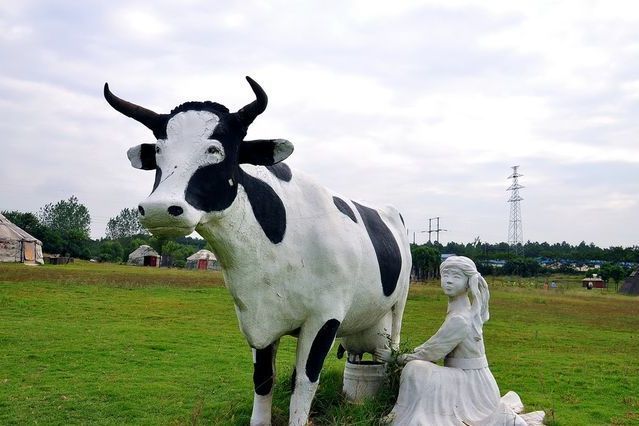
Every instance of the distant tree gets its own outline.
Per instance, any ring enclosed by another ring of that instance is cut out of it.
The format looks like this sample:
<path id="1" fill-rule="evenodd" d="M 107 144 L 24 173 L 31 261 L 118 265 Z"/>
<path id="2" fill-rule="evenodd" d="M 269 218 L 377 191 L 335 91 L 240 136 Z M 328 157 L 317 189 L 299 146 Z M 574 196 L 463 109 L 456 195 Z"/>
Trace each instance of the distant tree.
<path id="1" fill-rule="evenodd" d="M 599 268 L 598 273 L 603 280 L 607 281 L 612 280 L 615 284 L 615 289 L 618 289 L 619 282 L 623 280 L 627 277 L 628 273 L 623 267 L 617 264 L 610 263 L 606 263 Z M 590 277 L 590 274 L 586 275 Z"/>
<path id="2" fill-rule="evenodd" d="M 169 239 L 162 247 L 162 251 L 161 252 L 163 256 L 169 256 L 172 260 L 172 266 L 180 267 L 184 267 L 186 263 L 186 258 L 191 255 L 197 251 L 196 247 L 189 245 L 183 245 Z"/>
<path id="3" fill-rule="evenodd" d="M 55 231 L 72 234 L 78 237 L 88 239 L 89 237 L 91 219 L 87 207 L 80 203 L 77 197 L 72 196 L 67 200 L 61 200 L 56 203 L 50 203 L 41 208 L 38 215 L 41 223 Z"/>
<path id="4" fill-rule="evenodd" d="M 55 203 L 50 203 L 41 208 L 38 215 L 40 221 L 47 229 L 47 235 L 43 239 L 45 251 L 64 254 L 76 257 L 87 258 L 91 256 L 89 235 L 91 219 L 87 207 L 80 203 L 76 196 L 72 196 L 67 200 L 62 200 Z"/>
<path id="5" fill-rule="evenodd" d="M 104 240 L 100 246 L 100 252 L 97 258 L 101 261 L 112 262 L 119 262 L 123 259 L 124 250 L 120 242 L 116 241 L 108 240 Z"/>
<path id="6" fill-rule="evenodd" d="M 120 211 L 118 215 L 109 219 L 106 228 L 106 238 L 111 240 L 124 238 L 136 235 L 147 234 L 147 232 L 140 223 L 139 220 L 137 209 L 129 208 L 125 208 Z"/>
<path id="7" fill-rule="evenodd" d="M 533 258 L 529 258 L 517 257 L 519 258 L 514 258 L 507 261 L 502 268 L 501 273 L 505 275 L 516 275 L 526 277 L 538 275 L 541 271 L 541 267 L 537 261 Z"/>
<path id="8" fill-rule="evenodd" d="M 422 280 L 436 277 L 440 262 L 441 255 L 439 251 L 435 248 L 426 244 L 419 246 L 415 245 L 411 245 L 411 251 L 413 266 L 413 272 L 417 280 Z"/>

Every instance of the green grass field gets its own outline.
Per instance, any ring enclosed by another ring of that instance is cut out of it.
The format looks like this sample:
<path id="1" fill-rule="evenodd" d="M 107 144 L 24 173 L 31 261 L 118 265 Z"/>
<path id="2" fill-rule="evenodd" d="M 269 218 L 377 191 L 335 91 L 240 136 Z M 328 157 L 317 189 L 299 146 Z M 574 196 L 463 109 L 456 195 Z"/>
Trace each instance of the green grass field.
<path id="1" fill-rule="evenodd" d="M 0 424 L 248 424 L 252 401 L 252 368 L 250 351 L 239 330 L 231 300 L 219 273 L 145 268 L 80 262 L 73 265 L 33 267 L 0 263 Z M 639 425 L 639 299 L 599 290 L 584 291 L 573 277 L 555 277 L 561 288 L 545 291 L 538 280 L 489 280 L 491 287 L 491 319 L 484 328 L 489 363 L 502 392 L 517 390 L 529 410 L 544 409 L 550 425 Z M 339 393 L 344 360 L 336 360 L 333 349 L 326 363 L 313 411 L 313 424 L 375 424 L 390 406 L 388 397 L 354 407 L 344 402 Z M 403 339 L 412 347 L 422 343 L 436 330 L 445 316 L 446 300 L 435 283 L 413 285 L 404 319 Z M 286 424 L 295 339 L 286 337 L 282 341 L 278 355 L 278 379 L 274 407 L 274 424 Z"/>

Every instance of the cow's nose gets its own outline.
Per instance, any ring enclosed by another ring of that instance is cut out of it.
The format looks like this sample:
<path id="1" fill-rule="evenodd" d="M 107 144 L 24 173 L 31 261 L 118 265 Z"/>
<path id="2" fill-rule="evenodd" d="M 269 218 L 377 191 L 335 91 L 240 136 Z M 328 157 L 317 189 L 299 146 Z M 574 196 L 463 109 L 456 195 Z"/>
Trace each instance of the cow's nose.
<path id="1" fill-rule="evenodd" d="M 142 216 L 146 215 L 145 214 L 145 211 L 143 207 L 140 204 L 138 207 L 139 214 Z"/>
<path id="2" fill-rule="evenodd" d="M 180 216 L 182 213 L 183 215 L 183 209 L 182 207 L 173 205 L 168 208 L 168 213 L 173 216 Z"/>

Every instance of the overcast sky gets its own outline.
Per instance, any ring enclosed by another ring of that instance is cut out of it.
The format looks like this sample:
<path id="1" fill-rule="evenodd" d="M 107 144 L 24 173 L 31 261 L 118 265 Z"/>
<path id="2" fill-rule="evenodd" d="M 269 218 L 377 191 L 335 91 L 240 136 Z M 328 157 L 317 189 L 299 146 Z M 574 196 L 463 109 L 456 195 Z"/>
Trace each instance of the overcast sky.
<path id="1" fill-rule="evenodd" d="M 508 241 L 508 178 L 512 165 L 521 165 L 523 240 L 578 243 L 583 240 L 600 245 L 639 245 L 639 3 L 606 1 L 325 1 L 321 2 L 239 1 L 122 1 L 96 2 L 20 0 L 0 2 L 0 210 L 37 211 L 42 205 L 75 195 L 91 210 L 93 237 L 103 237 L 107 220 L 125 207 L 134 207 L 150 193 L 154 173 L 132 169 L 125 155 L 128 147 L 153 140 L 150 130 L 112 110 L 101 95 L 105 80 L 116 95 L 162 113 L 187 100 L 214 100 L 236 110 L 254 98 L 243 76 L 253 76 L 269 94 L 269 107 L 250 128 L 248 138 L 287 138 L 297 149 L 287 162 L 345 196 L 375 204 L 393 204 L 402 212 L 410 231 L 417 231 L 417 242 L 427 241 L 428 217 L 441 217 L 441 242 Z"/>

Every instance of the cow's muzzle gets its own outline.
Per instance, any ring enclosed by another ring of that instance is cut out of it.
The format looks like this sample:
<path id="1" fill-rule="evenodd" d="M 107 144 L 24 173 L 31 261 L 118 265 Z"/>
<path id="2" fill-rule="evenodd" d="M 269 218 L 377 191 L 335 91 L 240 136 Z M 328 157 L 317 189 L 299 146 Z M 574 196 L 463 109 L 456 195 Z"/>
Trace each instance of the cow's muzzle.
<path id="1" fill-rule="evenodd" d="M 140 221 L 144 227 L 148 229 L 152 234 L 158 236 L 175 237 L 186 236 L 193 232 L 201 216 L 197 211 L 183 202 L 160 200 L 151 200 L 147 199 L 138 206 Z"/>

